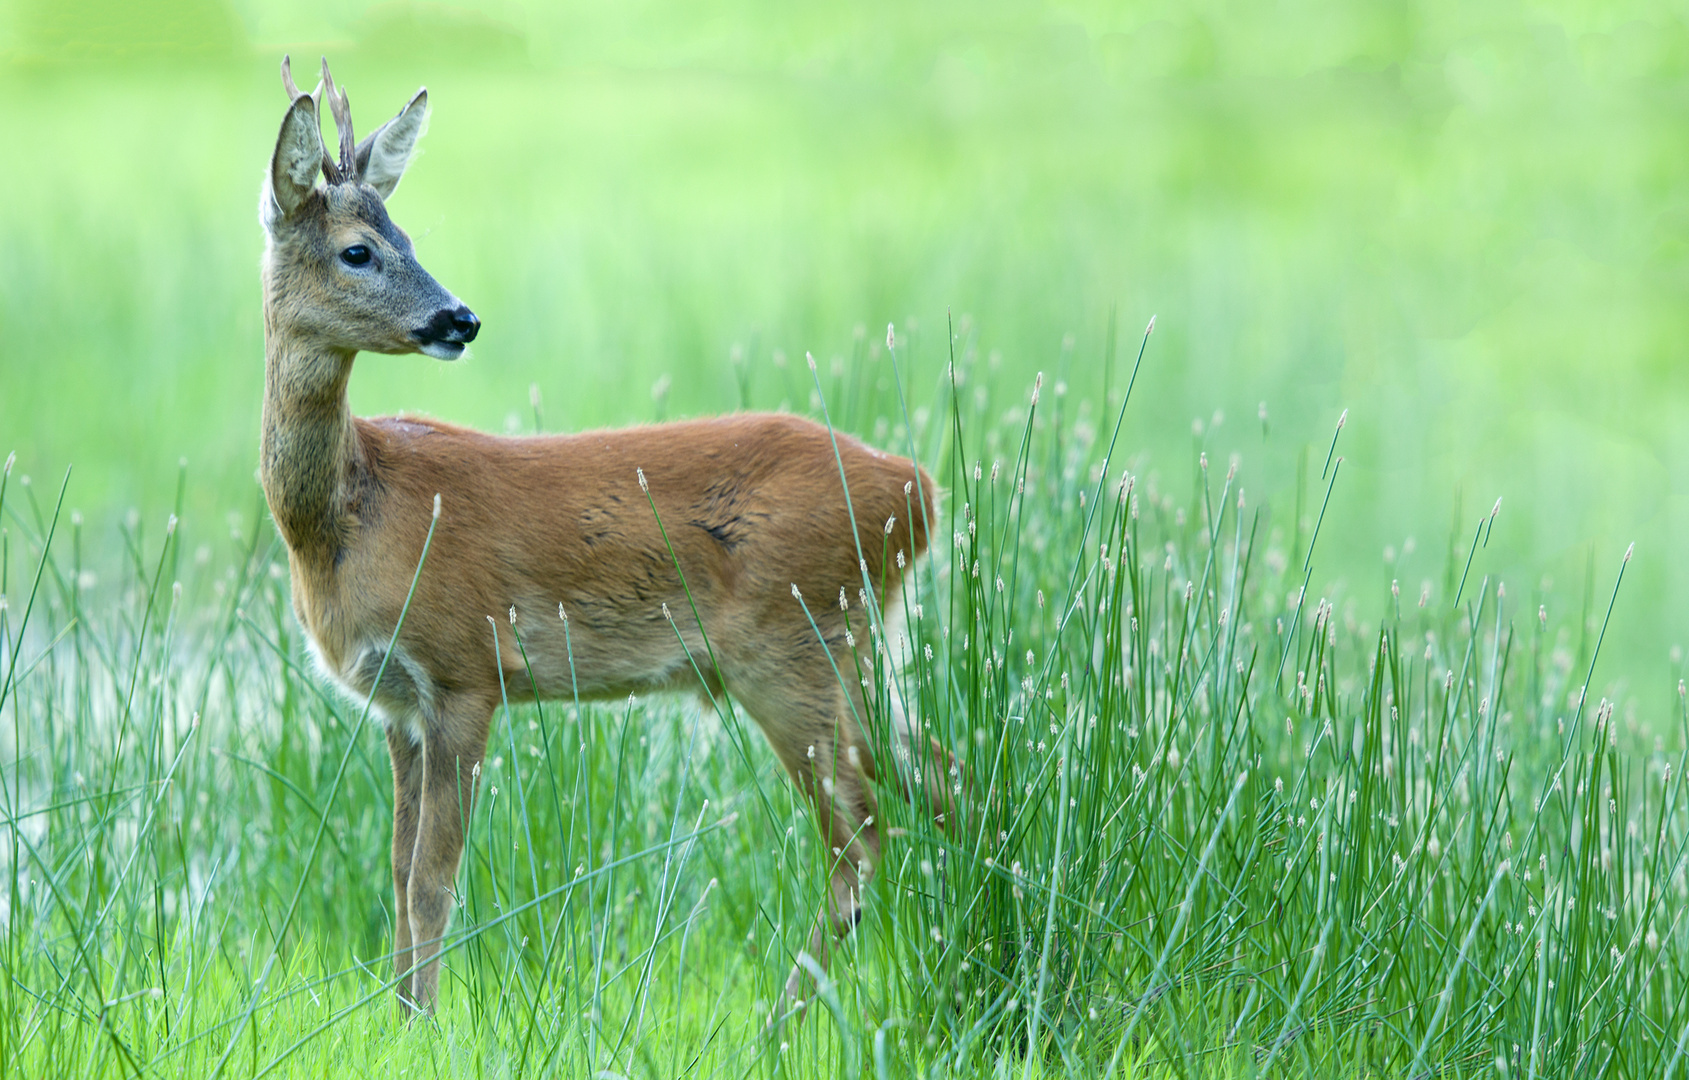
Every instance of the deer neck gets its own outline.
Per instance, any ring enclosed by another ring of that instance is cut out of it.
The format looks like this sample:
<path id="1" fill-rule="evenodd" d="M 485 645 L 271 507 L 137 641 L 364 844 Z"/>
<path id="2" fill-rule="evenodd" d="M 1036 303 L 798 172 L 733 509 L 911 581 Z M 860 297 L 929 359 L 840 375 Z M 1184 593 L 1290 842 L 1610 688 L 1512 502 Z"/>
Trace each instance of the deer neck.
<path id="1" fill-rule="evenodd" d="M 331 563 L 344 539 L 352 479 L 364 460 L 345 391 L 355 352 L 321 346 L 280 330 L 266 311 L 266 383 L 262 417 L 261 480 L 271 512 L 286 543 L 297 558 Z"/>

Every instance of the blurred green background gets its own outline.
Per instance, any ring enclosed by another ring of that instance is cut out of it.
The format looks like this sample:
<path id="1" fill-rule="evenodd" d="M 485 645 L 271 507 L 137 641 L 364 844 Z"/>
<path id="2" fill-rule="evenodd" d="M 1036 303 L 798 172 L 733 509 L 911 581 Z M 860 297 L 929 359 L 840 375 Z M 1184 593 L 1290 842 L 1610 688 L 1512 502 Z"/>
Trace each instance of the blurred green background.
<path id="1" fill-rule="evenodd" d="M 1112 312 L 1127 356 L 1148 316 L 1159 316 L 1127 434 L 1165 486 L 1190 484 L 1197 444 L 1219 460 L 1240 451 L 1252 495 L 1272 495 L 1287 532 L 1298 453 L 1312 444 L 1314 474 L 1342 408 L 1344 464 L 1315 577 L 1376 619 L 1392 577 L 1447 602 L 1446 560 L 1499 495 L 1506 500 L 1482 569 L 1504 571 L 1527 618 L 1545 576 L 1551 615 L 1579 619 L 1591 565 L 1600 597 L 1629 541 L 1639 544 L 1619 606 L 1617 672 L 1662 701 L 1678 677 L 1667 652 L 1689 623 L 1689 373 L 1684 366 L 1689 227 L 1689 36 L 1679 7 L 1614 3 L 996 3 L 592 3 L 457 5 L 265 0 L 0 0 L 0 454 L 13 448 L 40 488 L 75 464 L 70 503 L 98 522 L 135 507 L 162 516 L 188 459 L 190 523 L 251 507 L 262 368 L 256 196 L 285 104 L 276 64 L 290 50 L 304 72 L 329 53 L 362 132 L 390 116 L 421 83 L 432 91 L 433 129 L 391 208 L 430 269 L 485 320 L 469 361 L 365 357 L 350 391 L 359 412 L 413 410 L 496 430 L 532 430 L 529 385 L 541 392 L 546 428 L 566 429 L 738 408 L 742 370 L 753 406 L 809 408 L 803 352 L 849 364 L 895 320 L 910 341 L 913 404 L 934 404 L 952 312 L 1003 408 L 1046 369 L 1096 399 Z"/>

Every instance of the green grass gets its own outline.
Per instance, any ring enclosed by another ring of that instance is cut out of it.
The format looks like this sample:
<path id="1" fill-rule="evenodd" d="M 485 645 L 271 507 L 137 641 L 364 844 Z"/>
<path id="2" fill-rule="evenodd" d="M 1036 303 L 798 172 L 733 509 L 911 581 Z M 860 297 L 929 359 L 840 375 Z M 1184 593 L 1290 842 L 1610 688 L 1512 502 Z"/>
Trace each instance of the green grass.
<path id="1" fill-rule="evenodd" d="M 1106 415 L 1045 379 L 1037 401 L 985 371 L 962 339 L 957 366 L 905 427 L 885 349 L 865 346 L 826 396 L 834 420 L 920 454 L 947 490 L 951 513 L 905 599 L 910 657 L 898 680 L 925 726 L 960 758 L 961 821 L 947 831 L 882 789 L 885 854 L 864 919 L 808 1017 L 765 1035 L 764 1024 L 821 897 L 827 872 L 810 824 L 758 736 L 728 705 L 716 713 L 665 701 L 535 706 L 517 685 L 497 725 L 460 887 L 438 1019 L 405 1026 L 389 991 L 388 773 L 376 734 L 305 671 L 277 543 L 257 508 L 203 565 L 182 557 L 184 534 L 151 522 L 124 530 L 125 581 L 96 600 L 78 586 L 83 533 L 37 485 L 8 484 L 0 654 L 5 677 L 7 894 L 0 1060 L 22 1074 L 320 1075 L 375 1068 L 445 1075 L 955 1075 L 1661 1076 L 1685 1043 L 1684 861 L 1689 849 L 1682 734 L 1657 737 L 1599 696 L 1598 634 L 1538 619 L 1540 596 L 1489 573 L 1486 516 L 1455 538 L 1441 588 L 1364 597 L 1384 618 L 1363 623 L 1301 587 L 1342 512 L 1341 430 L 1323 474 L 1310 468 L 1306 530 L 1243 495 L 1248 473 L 1202 455 L 1193 492 L 1165 493 L 1116 432 L 1146 401 Z M 1130 354 L 1111 363 L 1117 387 L 1134 371 Z"/>
<path id="2" fill-rule="evenodd" d="M 0 0 L 0 144 L 13 152 L 0 181 L 0 453 L 18 450 L 0 499 L 0 1072 L 24 1075 L 621 1075 L 1682 1076 L 1689 1036 L 1682 612 L 1689 609 L 1684 392 L 1683 19 L 1652 4 L 889 4 L 405 5 Z M 280 551 L 252 478 L 262 366 L 254 200 L 283 104 L 276 63 L 329 51 L 364 131 L 426 82 L 436 110 L 422 156 L 392 204 L 424 263 L 486 320 L 470 363 L 365 356 L 350 388 L 359 413 L 416 410 L 492 430 L 566 430 L 751 407 L 806 411 L 929 464 L 947 493 L 932 560 L 916 567 L 902 690 L 965 766 L 971 807 L 945 832 L 882 792 L 887 856 L 825 1002 L 769 1039 L 762 1026 L 824 890 L 823 854 L 783 775 L 743 718 L 661 700 L 538 707 L 511 685 L 465 867 L 438 1023 L 406 1026 L 390 1000 L 389 772 L 378 734 L 306 669 Z M 1115 442 L 1138 324 L 1161 317 Z M 904 410 L 878 327 L 895 320 Z"/>

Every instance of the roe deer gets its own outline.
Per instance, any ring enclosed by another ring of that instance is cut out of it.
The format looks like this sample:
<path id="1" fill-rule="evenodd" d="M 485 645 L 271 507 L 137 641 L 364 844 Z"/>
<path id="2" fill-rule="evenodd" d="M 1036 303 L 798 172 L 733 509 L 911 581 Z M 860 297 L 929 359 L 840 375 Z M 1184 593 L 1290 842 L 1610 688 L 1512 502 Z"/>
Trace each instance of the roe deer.
<path id="1" fill-rule="evenodd" d="M 426 90 L 361 143 L 354 140 L 347 99 L 324 65 L 318 90 L 301 94 L 284 59 L 282 74 L 290 98 L 261 198 L 266 365 L 260 473 L 269 508 L 289 551 L 293 606 L 322 671 L 382 717 L 394 771 L 395 980 L 406 1007 L 428 1012 L 436 1001 L 441 943 L 501 678 L 527 685 L 523 661 L 503 613 L 566 611 L 568 624 L 547 617 L 518 624 L 539 692 L 549 697 L 618 697 L 637 691 L 700 689 L 690 657 L 698 660 L 710 693 L 729 692 L 760 726 L 780 761 L 812 805 L 823 840 L 834 854 L 828 898 L 808 942 L 817 963 L 860 918 L 860 888 L 879 853 L 871 812 L 876 766 L 859 720 L 866 708 L 847 637 L 847 613 L 823 599 L 870 585 L 891 611 L 905 564 L 924 551 L 936 506 L 931 478 L 911 461 L 863 446 L 826 428 L 790 415 L 746 415 L 564 436 L 501 438 L 427 419 L 352 417 L 345 390 L 358 351 L 458 358 L 480 329 L 475 315 L 425 271 L 385 208 L 426 125 Z M 319 109 L 326 99 L 340 136 L 338 162 L 323 146 Z M 407 613 L 382 671 L 431 523 L 435 531 Z M 897 709 L 890 738 L 900 762 L 916 737 Z M 786 992 L 799 999 L 808 976 L 795 965 Z M 793 590 L 815 599 L 806 615 Z"/>

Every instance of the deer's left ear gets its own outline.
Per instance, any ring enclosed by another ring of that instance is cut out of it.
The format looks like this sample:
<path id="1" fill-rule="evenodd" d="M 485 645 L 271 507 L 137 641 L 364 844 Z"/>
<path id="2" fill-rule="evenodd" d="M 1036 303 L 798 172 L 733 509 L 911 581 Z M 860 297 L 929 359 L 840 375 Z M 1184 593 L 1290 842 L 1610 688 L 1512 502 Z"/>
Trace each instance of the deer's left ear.
<path id="1" fill-rule="evenodd" d="M 356 175 L 364 182 L 375 188 L 385 201 L 395 190 L 415 150 L 417 142 L 426 129 L 428 117 L 427 93 L 425 88 L 420 90 L 398 115 L 365 138 L 356 148 Z"/>

